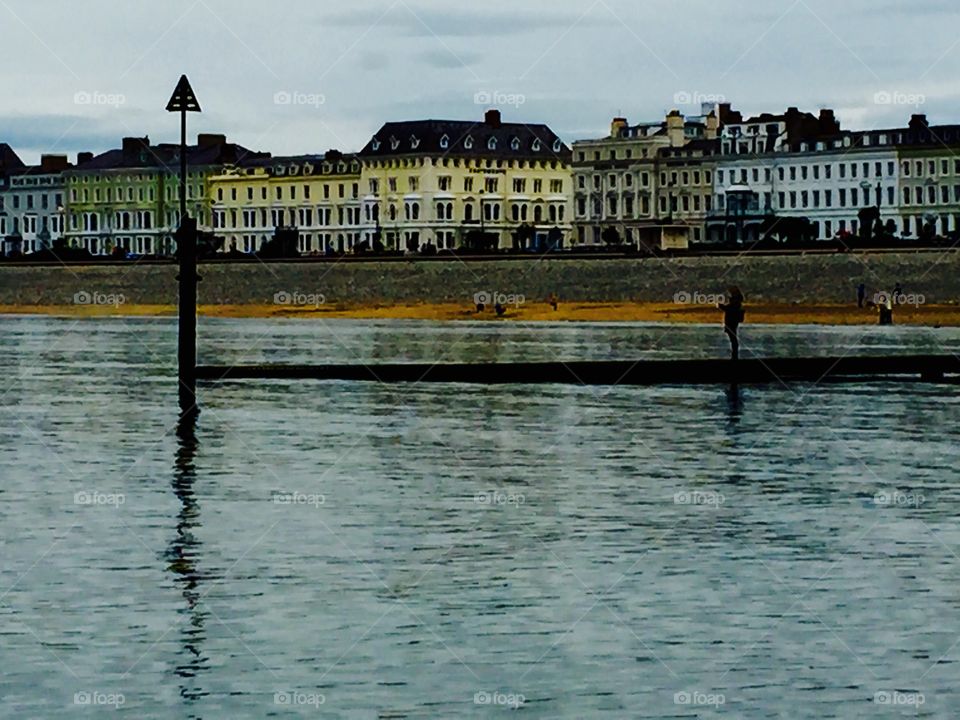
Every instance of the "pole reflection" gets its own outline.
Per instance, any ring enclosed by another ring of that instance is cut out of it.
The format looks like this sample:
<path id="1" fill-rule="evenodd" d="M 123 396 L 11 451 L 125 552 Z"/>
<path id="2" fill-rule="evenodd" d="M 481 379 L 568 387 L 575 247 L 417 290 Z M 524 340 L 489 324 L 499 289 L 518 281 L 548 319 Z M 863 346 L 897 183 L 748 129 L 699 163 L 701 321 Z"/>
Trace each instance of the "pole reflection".
<path id="1" fill-rule="evenodd" d="M 209 616 L 202 602 L 202 582 L 205 578 L 198 568 L 201 554 L 201 543 L 195 533 L 200 527 L 200 508 L 194 489 L 196 478 L 195 459 L 199 445 L 196 434 L 196 415 L 184 415 L 177 428 L 178 447 L 175 457 L 172 487 L 181 505 L 177 518 L 176 533 L 166 551 L 167 567 L 174 575 L 185 602 L 180 611 L 186 622 L 181 624 L 179 661 L 174 671 L 179 678 L 180 695 L 191 705 L 206 695 L 198 681 L 199 675 L 209 669 L 209 660 L 203 652 L 203 645 L 206 638 L 205 626 Z"/>

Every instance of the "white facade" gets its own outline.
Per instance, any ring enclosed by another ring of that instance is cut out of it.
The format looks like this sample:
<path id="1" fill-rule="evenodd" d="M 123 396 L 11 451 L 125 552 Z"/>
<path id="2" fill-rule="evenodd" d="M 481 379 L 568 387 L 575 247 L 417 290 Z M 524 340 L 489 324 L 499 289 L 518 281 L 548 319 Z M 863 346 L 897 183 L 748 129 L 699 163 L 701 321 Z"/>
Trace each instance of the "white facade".
<path id="1" fill-rule="evenodd" d="M 896 147 L 851 147 L 847 139 L 828 149 L 821 143 L 816 147 L 802 146 L 802 152 L 786 152 L 762 155 L 720 156 L 715 177 L 716 208 L 722 212 L 726 206 L 726 192 L 733 186 L 746 186 L 757 195 L 759 210 L 781 217 L 807 218 L 813 223 L 816 239 L 830 239 L 843 232 L 855 234 L 859 231 L 858 213 L 864 208 L 877 205 L 877 187 L 880 191 L 881 218 L 883 222 L 895 221 L 898 232 L 904 228 L 898 201 L 900 170 Z"/>
<path id="2" fill-rule="evenodd" d="M 9 186 L 0 194 L 0 238 L 21 237 L 20 252 L 27 254 L 49 248 L 64 234 L 65 192 L 62 173 L 41 173 L 37 167 L 9 177 Z M 18 249 L 9 246 L 8 250 Z"/>

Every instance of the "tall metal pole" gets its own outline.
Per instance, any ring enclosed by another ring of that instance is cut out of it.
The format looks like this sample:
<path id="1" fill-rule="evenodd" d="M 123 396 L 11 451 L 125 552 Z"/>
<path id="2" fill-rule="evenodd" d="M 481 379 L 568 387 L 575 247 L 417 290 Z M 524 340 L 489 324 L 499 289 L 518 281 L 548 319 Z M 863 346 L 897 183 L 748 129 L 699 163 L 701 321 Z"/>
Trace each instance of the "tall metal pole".
<path id="1" fill-rule="evenodd" d="M 188 217 L 187 208 L 187 112 L 200 112 L 200 107 L 185 75 L 180 80 L 166 110 L 181 113 L 180 173 L 179 197 L 180 221 L 176 239 L 179 259 L 178 356 L 179 403 L 181 417 L 195 417 L 199 412 L 196 395 L 197 376 L 197 285 L 199 280 L 197 270 L 197 221 Z"/>
<path id="2" fill-rule="evenodd" d="M 179 404 L 182 415 L 195 415 L 198 411 L 196 397 L 197 335 L 197 292 L 196 221 L 188 217 L 186 200 L 187 192 L 187 157 L 186 110 L 181 112 L 181 135 L 180 226 L 177 240 L 179 256 L 179 339 L 178 354 L 179 376 Z"/>

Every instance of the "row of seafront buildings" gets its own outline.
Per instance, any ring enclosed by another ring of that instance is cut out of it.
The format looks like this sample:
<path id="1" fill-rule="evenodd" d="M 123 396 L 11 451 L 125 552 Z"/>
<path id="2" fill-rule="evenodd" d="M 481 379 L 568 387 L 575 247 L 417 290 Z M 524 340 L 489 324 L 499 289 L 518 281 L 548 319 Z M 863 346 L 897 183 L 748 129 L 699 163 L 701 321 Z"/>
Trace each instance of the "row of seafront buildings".
<path id="1" fill-rule="evenodd" d="M 546 124 L 506 123 L 495 109 L 476 121 L 419 121 L 386 123 L 360 152 L 276 157 L 228 142 L 224 135 L 202 134 L 188 150 L 188 208 L 202 230 L 216 238 L 222 252 L 254 253 L 282 230 L 295 239 L 300 253 L 351 253 L 362 249 L 404 252 L 508 248 L 523 250 L 625 243 L 635 247 L 683 247 L 690 243 L 752 242 L 771 234 L 824 240 L 876 229 L 897 237 L 948 236 L 960 230 L 960 126 L 933 126 L 920 114 L 902 128 L 844 131 L 832 111 L 763 114 L 747 118 L 727 104 L 717 104 L 687 118 L 673 110 L 662 121 L 632 125 L 624 118 L 614 118 L 609 136 L 566 145 Z M 63 156 L 43 156 L 38 166 L 26 166 L 9 146 L 0 144 L 0 231 L 4 253 L 32 253 L 63 243 L 95 254 L 170 255 L 178 218 L 179 145 L 151 143 L 148 138 L 124 138 L 121 147 L 98 155 L 80 153 L 75 164 Z"/>

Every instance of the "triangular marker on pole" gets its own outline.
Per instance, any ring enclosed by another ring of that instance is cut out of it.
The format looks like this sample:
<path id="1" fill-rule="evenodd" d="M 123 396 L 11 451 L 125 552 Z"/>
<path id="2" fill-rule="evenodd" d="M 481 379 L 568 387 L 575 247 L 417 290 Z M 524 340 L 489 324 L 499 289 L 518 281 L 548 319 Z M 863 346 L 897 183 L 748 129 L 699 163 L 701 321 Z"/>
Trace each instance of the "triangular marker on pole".
<path id="1" fill-rule="evenodd" d="M 182 75 L 166 108 L 167 112 L 174 112 L 178 111 L 187 112 L 201 112 L 201 108 L 192 88 L 186 75 Z"/>

